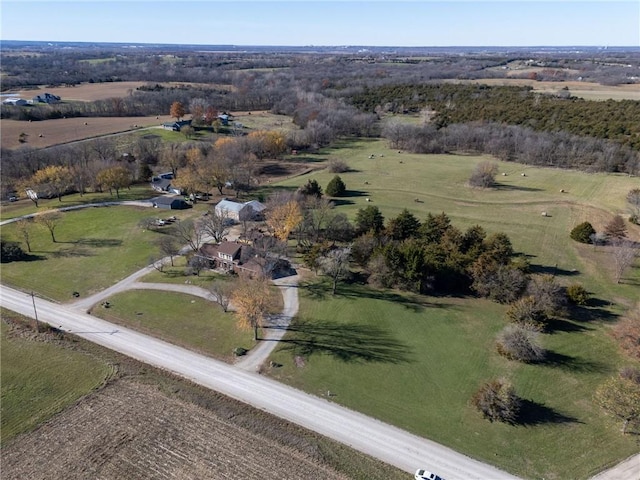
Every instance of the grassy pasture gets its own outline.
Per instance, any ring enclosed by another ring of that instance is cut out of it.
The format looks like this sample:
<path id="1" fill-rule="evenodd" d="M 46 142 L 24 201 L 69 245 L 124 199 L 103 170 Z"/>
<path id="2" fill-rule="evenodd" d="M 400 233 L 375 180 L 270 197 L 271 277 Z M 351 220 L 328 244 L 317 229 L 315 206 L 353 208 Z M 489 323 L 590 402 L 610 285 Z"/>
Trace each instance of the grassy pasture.
<path id="1" fill-rule="evenodd" d="M 457 450 L 527 478 L 584 479 L 598 470 L 639 451 L 634 436 L 620 436 L 618 423 L 604 416 L 592 400 L 593 390 L 618 367 L 620 358 L 612 342 L 603 336 L 600 324 L 586 325 L 567 321 L 552 334 L 545 335 L 544 346 L 553 352 L 556 360 L 544 365 L 530 366 L 508 361 L 497 355 L 493 347 L 496 334 L 505 324 L 504 307 L 484 300 L 444 297 L 418 297 L 343 285 L 333 298 L 328 285 L 313 283 L 301 288 L 301 310 L 293 328 L 271 359 L 283 366 L 269 371 L 274 378 L 317 395 L 332 393 L 331 400 L 447 445 Z M 525 401 L 526 420 L 522 426 L 495 425 L 483 419 L 468 402 L 481 382 L 500 377 L 509 378 Z M 304 367 L 295 364 L 294 356 L 304 357 Z"/>
<path id="2" fill-rule="evenodd" d="M 72 300 L 72 292 L 76 291 L 85 296 L 108 287 L 148 264 L 148 257 L 159 254 L 155 243 L 162 233 L 140 229 L 138 222 L 144 218 L 161 216 L 161 212 L 151 208 L 115 206 L 111 207 L 88 208 L 64 213 L 55 232 L 57 242 L 53 243 L 48 231 L 35 224 L 32 229 L 32 260 L 2 264 L 2 282 L 18 288 L 35 291 L 46 297 L 60 301 Z M 14 223 L 3 226 L 3 237 L 23 243 Z M 191 210 L 174 213 L 178 216 L 187 216 L 193 214 Z"/>
<path id="3" fill-rule="evenodd" d="M 227 361 L 233 361 L 232 350 L 236 347 L 250 348 L 254 346 L 253 331 L 237 329 L 235 316 L 230 312 L 225 313 L 219 305 L 198 297 L 174 292 L 147 290 L 134 290 L 115 295 L 109 299 L 111 306 L 108 310 L 98 306 L 92 310 L 92 314 L 109 321 L 132 328 L 184 347 Z"/>
<path id="4" fill-rule="evenodd" d="M 534 265 L 557 267 L 561 270 L 582 272 L 584 260 L 578 253 L 580 246 L 569 240 L 569 232 L 578 223 L 589 220 L 600 232 L 615 214 L 626 212 L 626 194 L 633 188 L 637 188 L 637 179 L 615 174 L 588 174 L 578 171 L 531 167 L 515 163 L 499 162 L 488 156 L 464 155 L 416 155 L 389 149 L 383 140 L 362 140 L 323 151 L 317 158 L 321 161 L 336 158 L 345 161 L 351 170 L 340 175 L 348 189 L 347 196 L 336 200 L 339 209 L 353 219 L 358 209 L 371 205 L 377 206 L 386 219 L 395 218 L 405 207 L 422 221 L 429 212 L 436 214 L 444 211 L 450 216 L 454 225 L 462 230 L 479 223 L 489 232 L 504 232 L 509 235 L 517 251 L 525 253 Z M 469 188 L 467 182 L 476 165 L 487 159 L 497 164 L 500 173 L 497 177 L 498 187 L 489 190 Z M 296 188 L 314 178 L 324 188 L 335 174 L 321 170 L 282 181 L 272 187 Z M 640 228 L 628 223 L 629 236 L 640 241 Z"/>
<path id="5" fill-rule="evenodd" d="M 578 244 L 569 239 L 570 228 L 587 219 L 599 230 L 617 213 L 624 213 L 626 192 L 637 187 L 637 179 L 622 176 L 530 167 L 514 163 L 496 162 L 499 166 L 498 187 L 490 190 L 473 189 L 465 185 L 476 164 L 491 157 L 454 155 L 415 155 L 389 150 L 381 140 L 355 142 L 321 152 L 317 160 L 343 159 L 352 170 L 340 175 L 349 190 L 347 197 L 337 199 L 338 209 L 353 218 L 358 209 L 370 205 L 378 206 L 387 220 L 406 208 L 422 220 L 431 213 L 446 212 L 461 230 L 478 223 L 490 233 L 501 231 L 510 236 L 516 250 L 528 255 L 535 271 L 555 273 L 563 284 L 581 281 L 597 300 L 589 307 L 574 311 L 576 320 L 560 319 L 542 339 L 553 360 L 542 365 L 524 365 L 501 358 L 494 350 L 495 335 L 505 326 L 505 307 L 474 298 L 416 297 L 343 284 L 334 298 L 325 284 L 312 283 L 301 289 L 301 308 L 299 318 L 272 360 L 284 366 L 269 373 L 276 378 L 315 394 L 334 393 L 333 400 L 442 443 L 527 478 L 585 478 L 639 450 L 635 438 L 620 435 L 617 421 L 607 417 L 593 402 L 593 390 L 622 365 L 635 363 L 623 358 L 607 333 L 616 316 L 638 299 L 639 267 L 629 271 L 619 286 L 612 282 L 611 259 L 605 248 Z M 471 396 L 482 382 L 497 377 L 509 378 L 525 401 L 525 424 L 514 427 L 486 422 L 469 404 Z M 314 177 L 324 188 L 334 174 L 318 171 L 276 184 L 285 188 L 294 188 Z M 628 223 L 630 237 L 640 241 L 640 229 Z M 304 367 L 295 366 L 294 355 L 305 359 Z"/>
<path id="6" fill-rule="evenodd" d="M 0 346 L 2 386 L 1 431 L 2 444 L 19 434 L 30 430 L 101 385 L 111 375 L 112 369 L 107 363 L 86 354 L 67 348 L 61 348 L 53 343 L 39 342 L 18 336 L 10 335 L 10 328 L 3 320 L 0 324 Z"/>

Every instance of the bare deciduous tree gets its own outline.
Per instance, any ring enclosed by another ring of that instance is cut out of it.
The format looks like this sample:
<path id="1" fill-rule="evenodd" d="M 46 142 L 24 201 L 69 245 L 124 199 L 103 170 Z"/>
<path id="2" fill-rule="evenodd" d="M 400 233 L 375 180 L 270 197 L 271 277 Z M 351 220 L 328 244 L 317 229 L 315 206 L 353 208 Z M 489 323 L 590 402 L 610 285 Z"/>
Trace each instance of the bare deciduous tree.
<path id="1" fill-rule="evenodd" d="M 622 420 L 622 433 L 625 434 L 630 423 L 636 422 L 640 421 L 640 383 L 636 382 L 633 378 L 624 378 L 619 375 L 610 379 L 601 386 L 596 392 L 596 400 L 606 412 Z"/>
<path id="2" fill-rule="evenodd" d="M 31 242 L 30 244 L 33 221 L 33 218 L 26 218 L 21 220 L 16 223 L 16 227 L 22 238 L 27 248 L 27 252 L 31 253 Z"/>
<path id="3" fill-rule="evenodd" d="M 180 250 L 180 246 L 178 245 L 177 240 L 173 237 L 165 235 L 160 238 L 157 243 L 161 253 L 164 255 L 169 257 L 170 259 L 171 266 L 174 266 L 174 257 L 178 255 Z"/>
<path id="4" fill-rule="evenodd" d="M 640 360 L 640 302 L 622 317 L 616 324 L 612 332 L 622 350 L 626 352 L 630 357 Z"/>
<path id="5" fill-rule="evenodd" d="M 221 213 L 215 209 L 211 209 L 206 216 L 201 219 L 200 226 L 204 233 L 208 235 L 217 243 L 221 242 L 223 238 L 227 235 L 230 229 L 230 218 L 228 212 L 224 209 Z"/>
<path id="6" fill-rule="evenodd" d="M 49 232 L 51 236 L 53 242 L 56 243 L 57 241 L 55 237 L 55 230 L 59 224 L 62 218 L 62 214 L 56 210 L 49 210 L 35 217 L 35 221 L 39 224 L 46 228 Z"/>
<path id="7" fill-rule="evenodd" d="M 332 294 L 335 295 L 338 281 L 348 270 L 350 261 L 351 247 L 346 247 L 342 248 L 337 248 L 330 251 L 327 254 L 320 258 L 319 263 L 321 270 L 332 279 Z"/>
<path id="8" fill-rule="evenodd" d="M 616 215 L 605 227 L 605 232 L 608 237 L 612 239 L 621 239 L 627 237 L 627 230 L 624 219 L 620 215 Z"/>
<path id="9" fill-rule="evenodd" d="M 498 336 L 496 346 L 499 353 L 507 358 L 524 362 L 538 362 L 544 359 L 545 355 L 545 350 L 539 345 L 539 332 L 534 328 L 529 328 L 518 325 L 507 325 Z"/>
<path id="10" fill-rule="evenodd" d="M 200 224 L 188 219 L 186 220 L 180 220 L 174 224 L 174 231 L 178 239 L 185 242 L 193 252 L 197 252 L 202 244 L 204 239 L 205 231 L 201 228 Z"/>
<path id="11" fill-rule="evenodd" d="M 473 397 L 472 402 L 483 415 L 483 416 L 491 421 L 499 421 L 512 424 L 516 423 L 519 415 L 521 404 L 521 400 L 516 394 L 514 388 L 506 381 L 501 379 L 487 382 L 486 384 L 482 385 Z"/>
<path id="12" fill-rule="evenodd" d="M 484 161 L 477 165 L 469 180 L 469 185 L 476 187 L 489 188 L 495 184 L 495 177 L 498 171 L 498 167 L 494 162 Z"/>
<path id="13" fill-rule="evenodd" d="M 228 282 L 217 280 L 210 284 L 209 290 L 215 298 L 216 303 L 218 303 L 222 308 L 224 312 L 227 312 L 229 308 L 233 291 L 233 286 Z"/>
<path id="14" fill-rule="evenodd" d="M 616 283 L 620 283 L 622 277 L 627 269 L 632 266 L 638 254 L 638 248 L 635 243 L 629 240 L 616 238 L 611 241 L 610 251 L 613 258 L 614 276 Z"/>

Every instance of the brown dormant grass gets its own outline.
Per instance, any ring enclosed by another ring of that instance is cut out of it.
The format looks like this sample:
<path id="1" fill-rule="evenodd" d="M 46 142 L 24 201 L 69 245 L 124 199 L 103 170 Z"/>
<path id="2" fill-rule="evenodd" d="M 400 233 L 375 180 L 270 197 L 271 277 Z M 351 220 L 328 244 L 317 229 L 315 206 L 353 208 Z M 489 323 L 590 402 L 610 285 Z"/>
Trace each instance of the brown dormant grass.
<path id="1" fill-rule="evenodd" d="M 313 478 L 332 480 L 342 480 L 347 478 L 319 461 L 314 452 L 277 443 L 239 424 L 237 420 L 162 393 L 156 387 L 133 381 L 120 380 L 85 398 L 33 432 L 20 436 L 8 446 L 3 445 L 2 460 L 3 478 L 62 478 L 70 480 L 91 478 L 114 479 L 135 478 L 139 479 L 212 478 L 220 479 L 275 480 Z"/>

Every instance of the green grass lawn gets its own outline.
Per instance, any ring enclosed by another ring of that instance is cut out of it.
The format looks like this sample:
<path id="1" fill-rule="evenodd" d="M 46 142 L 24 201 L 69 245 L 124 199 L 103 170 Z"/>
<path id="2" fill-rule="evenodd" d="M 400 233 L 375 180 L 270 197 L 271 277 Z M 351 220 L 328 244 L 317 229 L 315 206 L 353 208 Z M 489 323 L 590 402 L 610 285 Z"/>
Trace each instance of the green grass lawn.
<path id="1" fill-rule="evenodd" d="M 137 225 L 142 218 L 169 215 L 153 208 L 113 206 L 83 209 L 63 213 L 55 234 L 57 242 L 53 243 L 47 230 L 37 225 L 32 225 L 32 260 L 2 264 L 2 283 L 26 290 L 33 290 L 45 297 L 60 301 L 70 300 L 74 291 L 86 296 L 109 286 L 148 264 L 150 255 L 156 257 L 159 253 L 155 243 L 163 232 L 145 230 Z M 2 227 L 3 238 L 20 242 L 26 250 L 14 223 Z M 196 208 L 175 213 L 182 217 L 193 215 Z"/>
<path id="2" fill-rule="evenodd" d="M 252 331 L 237 329 L 234 313 L 229 312 L 225 313 L 220 306 L 199 297 L 174 292 L 145 290 L 134 290 L 113 296 L 109 300 L 111 307 L 108 309 L 98 306 L 91 311 L 93 315 L 152 335 L 178 345 L 227 361 L 232 361 L 233 357 L 232 351 L 236 347 L 242 347 L 248 350 L 255 345 Z"/>
<path id="3" fill-rule="evenodd" d="M 21 200 L 11 203 L 3 203 L 0 207 L 0 220 L 5 220 L 31 214 L 51 208 L 55 209 L 59 208 L 96 203 L 120 201 L 143 200 L 149 199 L 157 196 L 157 192 L 151 189 L 147 183 L 143 185 L 135 185 L 128 189 L 124 189 L 119 192 L 119 199 L 116 196 L 114 191 L 112 196 L 108 191 L 104 192 L 87 193 L 83 195 L 77 194 L 66 195 L 62 197 L 60 202 L 57 198 L 49 199 L 40 199 L 37 208 L 34 203 L 25 196 L 21 194 Z"/>
<path id="4" fill-rule="evenodd" d="M 618 423 L 604 416 L 592 400 L 593 390 L 620 365 L 620 358 L 613 343 L 603 335 L 603 327 L 597 323 L 584 325 L 568 321 L 558 324 L 557 330 L 544 336 L 544 346 L 553 353 L 553 362 L 538 367 L 505 360 L 494 351 L 494 338 L 505 324 L 504 315 L 505 307 L 488 301 L 466 298 L 414 296 L 374 290 L 359 286 L 342 285 L 334 298 L 327 284 L 317 283 L 300 288 L 301 310 L 293 328 L 271 359 L 283 367 L 270 369 L 270 376 L 316 395 L 332 392 L 331 400 L 423 436 L 527 478 L 583 479 L 604 466 L 638 452 L 637 438 L 620 435 Z M 469 404 L 472 396 L 483 381 L 505 377 L 513 382 L 519 395 L 526 400 L 524 425 L 514 426 L 488 422 Z M 295 357 L 304 358 L 304 367 L 296 366 Z"/>
<path id="5" fill-rule="evenodd" d="M 618 422 L 608 417 L 593 403 L 593 391 L 623 365 L 639 365 L 621 356 L 607 332 L 613 320 L 639 298 L 640 268 L 629 269 L 620 285 L 613 284 L 610 268 L 612 261 L 605 249 L 574 243 L 568 236 L 572 227 L 588 219 L 599 232 L 615 214 L 626 212 L 625 195 L 638 184 L 636 179 L 614 174 L 593 174 L 499 162 L 487 156 L 459 155 L 416 155 L 390 150 L 382 140 L 361 140 L 322 151 L 317 160 L 336 158 L 345 161 L 351 170 L 340 175 L 350 192 L 336 201 L 338 209 L 353 219 L 358 209 L 375 204 L 388 220 L 406 208 L 422 221 L 430 213 L 446 212 L 460 230 L 479 223 L 488 233 L 505 232 L 511 239 L 516 250 L 528 256 L 534 271 L 555 273 L 562 284 L 581 282 L 594 296 L 593 306 L 576 311 L 576 317 L 586 321 L 559 320 L 552 333 L 543 335 L 544 346 L 552 352 L 553 361 L 543 365 L 525 365 L 505 360 L 494 352 L 494 338 L 505 324 L 505 307 L 475 298 L 425 297 L 408 301 L 407 297 L 354 286 L 342 286 L 336 299 L 327 294 L 327 287 L 315 285 L 301 290 L 301 312 L 294 329 L 272 360 L 284 366 L 270 371 L 274 377 L 315 394 L 335 393 L 333 400 L 439 442 L 527 478 L 584 478 L 640 450 L 635 436 L 621 436 Z M 499 377 L 509 378 L 526 402 L 526 422 L 519 427 L 488 423 L 469 404 L 472 395 L 483 381 Z M 498 164 L 497 189 L 471 189 L 466 183 L 477 163 L 486 160 Z M 325 188 L 334 173 L 318 171 L 279 183 L 269 188 L 295 188 L 314 178 Z M 640 228 L 627 224 L 632 237 L 640 239 Z M 295 356 L 306 359 L 304 368 L 295 367 Z"/>
<path id="6" fill-rule="evenodd" d="M 321 152 L 316 160 L 341 159 L 350 167 L 350 171 L 340 174 L 348 189 L 347 196 L 335 200 L 340 210 L 353 220 L 358 209 L 373 205 L 379 208 L 386 220 L 396 217 L 405 207 L 421 221 L 430 213 L 437 214 L 445 211 L 454 225 L 463 230 L 479 223 L 488 233 L 503 232 L 509 236 L 516 250 L 527 255 L 534 266 L 572 273 L 572 278 L 598 293 L 602 287 L 612 293 L 601 277 L 592 275 L 593 261 L 580 254 L 581 245 L 569 241 L 569 233 L 574 226 L 584 221 L 590 221 L 599 232 L 614 215 L 626 213 L 626 194 L 638 185 L 637 178 L 616 174 L 589 174 L 578 171 L 531 167 L 515 163 L 499 162 L 488 156 L 460 155 L 417 155 L 389 149 L 385 140 L 372 139 L 347 142 Z M 493 189 L 475 189 L 467 186 L 467 182 L 476 164 L 487 160 L 497 163 L 500 173 L 496 178 L 499 185 Z M 296 188 L 315 178 L 324 189 L 335 174 L 322 170 L 283 181 L 270 187 L 265 193 L 280 188 Z M 640 281 L 640 271 L 628 272 L 629 285 Z M 640 227 L 627 223 L 629 230 L 640 241 Z"/>
<path id="7" fill-rule="evenodd" d="M 359 207 L 377 205 L 387 220 L 407 208 L 421 220 L 430 213 L 446 212 L 460 230 L 479 223 L 490 233 L 502 231 L 510 237 L 516 250 L 528 256 L 535 271 L 555 272 L 561 283 L 581 282 L 595 297 L 593 306 L 579 313 L 584 322 L 562 321 L 544 339 L 544 346 L 553 352 L 553 363 L 531 366 L 510 362 L 494 353 L 494 338 L 504 325 L 504 306 L 472 298 L 414 297 L 341 284 L 338 297 L 329 296 L 326 285 L 301 287 L 301 311 L 294 328 L 272 360 L 284 366 L 271 371 L 272 376 L 315 394 L 336 393 L 332 399 L 528 478 L 583 478 L 639 450 L 636 437 L 619 435 L 619 425 L 593 404 L 593 390 L 626 362 L 606 332 L 615 317 L 638 300 L 639 267 L 628 271 L 620 285 L 612 283 L 608 265 L 612 262 L 604 249 L 578 244 L 568 238 L 572 226 L 589 219 L 599 231 L 614 214 L 624 212 L 626 192 L 637 187 L 637 179 L 611 174 L 590 174 L 499 162 L 498 188 L 488 190 L 472 189 L 465 185 L 476 164 L 490 157 L 458 155 L 416 155 L 389 150 L 383 140 L 358 140 L 337 145 L 309 158 L 315 168 L 332 157 L 344 160 L 352 170 L 341 175 L 350 194 L 337 202 L 339 210 L 353 219 Z M 2 282 L 61 301 L 70 300 L 73 290 L 84 296 L 107 287 L 147 264 L 160 232 L 143 231 L 137 226 L 141 217 L 159 217 L 157 210 L 110 206 L 65 213 L 56 234 L 60 243 L 52 243 L 47 231 L 33 232 L 34 261 L 2 264 Z M 112 309 L 95 309 L 97 314 L 215 356 L 228 357 L 235 346 L 252 347 L 252 332 L 236 331 L 233 316 L 197 297 L 164 292 L 134 291 L 111 298 Z M 528 420 L 520 427 L 485 422 L 469 404 L 470 397 L 482 382 L 501 375 L 510 379 L 527 402 Z M 262 189 L 264 195 L 277 188 L 295 188 L 314 178 L 325 188 L 334 173 L 318 171 Z M 179 262 L 165 274 L 154 272 L 143 281 L 184 283 Z M 2 236 L 19 241 L 14 225 L 5 225 Z M 293 366 L 296 355 L 306 359 L 304 369 Z M 177 215 L 199 215 L 201 206 Z M 640 240 L 640 229 L 629 224 L 629 231 Z M 206 277 L 188 279 L 206 288 Z"/>
<path id="8" fill-rule="evenodd" d="M 3 320 L 0 324 L 0 350 L 2 383 L 1 388 L 1 440 L 3 444 L 16 435 L 30 430 L 102 384 L 113 370 L 109 365 L 89 355 L 53 344 L 20 337 L 8 335 L 9 327 Z"/>

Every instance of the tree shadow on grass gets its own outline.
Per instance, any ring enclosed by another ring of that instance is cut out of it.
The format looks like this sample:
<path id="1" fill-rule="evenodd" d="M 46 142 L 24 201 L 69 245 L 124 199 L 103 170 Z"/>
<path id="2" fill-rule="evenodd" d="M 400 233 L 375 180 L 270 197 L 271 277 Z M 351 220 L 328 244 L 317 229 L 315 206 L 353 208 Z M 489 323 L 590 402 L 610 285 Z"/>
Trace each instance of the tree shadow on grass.
<path id="1" fill-rule="evenodd" d="M 610 305 L 608 303 L 597 299 L 591 299 L 586 306 L 575 306 L 571 307 L 571 318 L 577 321 L 586 323 L 589 322 L 599 321 L 604 322 L 612 322 L 618 319 L 618 315 L 602 307 Z"/>
<path id="2" fill-rule="evenodd" d="M 539 364 L 551 367 L 578 372 L 604 373 L 608 371 L 608 367 L 603 364 L 594 362 L 580 358 L 567 355 L 551 351 L 547 351 L 545 360 L 539 362 Z"/>
<path id="3" fill-rule="evenodd" d="M 331 201 L 336 207 L 348 205 L 354 205 L 355 203 L 354 201 L 345 199 L 346 198 L 332 198 Z"/>
<path id="4" fill-rule="evenodd" d="M 50 255 L 54 258 L 59 258 L 82 257 L 89 257 L 94 256 L 94 253 L 88 248 L 82 245 L 73 244 L 73 246 L 66 248 L 66 247 L 54 252 L 50 252 Z"/>
<path id="5" fill-rule="evenodd" d="M 568 270 L 555 266 L 551 266 L 535 264 L 530 264 L 529 268 L 531 273 L 536 274 L 547 274 L 557 276 L 564 276 L 568 277 L 578 275 L 580 272 L 577 270 Z"/>
<path id="6" fill-rule="evenodd" d="M 280 351 L 290 351 L 293 355 L 307 358 L 314 354 L 326 354 L 344 362 L 374 362 L 400 364 L 412 361 L 407 346 L 394 339 L 389 331 L 384 330 L 376 326 L 352 323 L 348 324 L 341 324 L 325 321 L 298 319 L 295 323 L 287 328 L 287 336 L 281 342 Z"/>
<path id="7" fill-rule="evenodd" d="M 415 312 L 419 312 L 428 307 L 437 307 L 439 308 L 447 306 L 441 303 L 433 303 L 425 301 L 419 301 L 408 295 L 401 295 L 392 291 L 380 290 L 360 286 L 343 282 L 338 285 L 335 297 L 331 294 L 331 286 L 326 282 L 314 283 L 300 284 L 300 288 L 304 289 L 310 297 L 316 300 L 325 300 L 329 298 L 349 298 L 353 299 L 366 298 L 391 302 L 401 305 Z"/>
<path id="8" fill-rule="evenodd" d="M 542 189 L 533 187 L 526 187 L 522 186 L 510 185 L 500 183 L 496 183 L 493 187 L 497 190 L 508 191 L 524 191 L 531 192 L 542 191 Z"/>
<path id="9" fill-rule="evenodd" d="M 551 408 L 539 403 L 526 399 L 522 399 L 521 408 L 517 419 L 515 423 L 524 426 L 534 426 L 544 424 L 580 423 L 584 423 L 573 417 L 565 415 Z"/>
<path id="10" fill-rule="evenodd" d="M 90 239 L 80 239 L 75 242 L 69 242 L 74 243 L 80 245 L 91 247 L 116 247 L 122 245 L 122 240 L 116 239 L 94 239 L 88 238 Z"/>
<path id="11" fill-rule="evenodd" d="M 573 332 L 582 332 L 591 329 L 585 326 L 569 320 L 560 318 L 552 318 L 546 322 L 544 329 L 546 333 L 552 334 L 558 332 L 564 332 L 568 333 Z"/>

